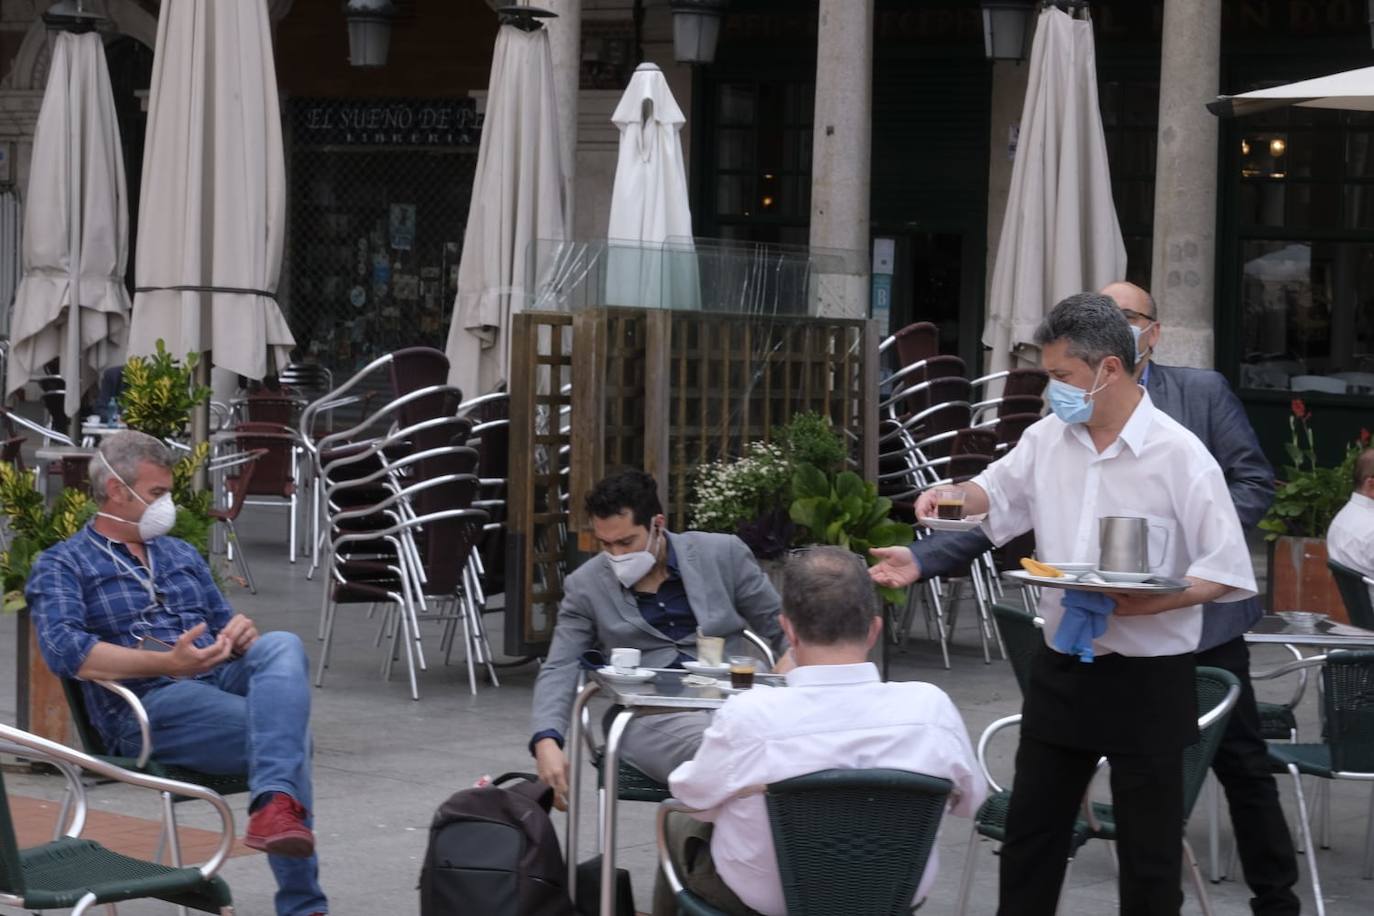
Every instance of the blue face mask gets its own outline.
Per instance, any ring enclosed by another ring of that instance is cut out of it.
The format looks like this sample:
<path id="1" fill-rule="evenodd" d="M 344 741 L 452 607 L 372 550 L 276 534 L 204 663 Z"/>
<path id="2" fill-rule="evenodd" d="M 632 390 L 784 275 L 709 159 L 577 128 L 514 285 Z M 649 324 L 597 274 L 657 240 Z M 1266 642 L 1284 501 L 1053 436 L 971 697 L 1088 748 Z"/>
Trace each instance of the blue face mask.
<path id="1" fill-rule="evenodd" d="M 1140 342 L 1142 335 L 1152 327 L 1152 324 L 1143 329 L 1134 325 L 1130 325 L 1131 330 L 1135 344 L 1136 363 L 1138 363 L 1152 352 L 1152 348 L 1145 350 L 1141 349 Z"/>
<path id="2" fill-rule="evenodd" d="M 1051 379 L 1046 390 L 1046 397 L 1053 413 L 1066 424 L 1075 424 L 1084 423 L 1091 419 L 1095 403 L 1089 399 L 1106 386 L 1097 384 L 1101 371 L 1100 365 L 1093 382 L 1094 387 L 1088 392 L 1057 379 Z"/>

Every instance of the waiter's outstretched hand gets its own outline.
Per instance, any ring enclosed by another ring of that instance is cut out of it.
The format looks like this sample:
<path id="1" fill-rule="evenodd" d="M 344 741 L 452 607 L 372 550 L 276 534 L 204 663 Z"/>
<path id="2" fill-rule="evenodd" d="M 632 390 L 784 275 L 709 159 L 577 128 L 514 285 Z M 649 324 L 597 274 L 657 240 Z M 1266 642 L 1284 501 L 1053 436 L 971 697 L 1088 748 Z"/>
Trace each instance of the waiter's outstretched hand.
<path id="1" fill-rule="evenodd" d="M 869 572 L 871 579 L 880 586 L 899 588 L 915 582 L 920 578 L 920 568 L 909 548 L 905 547 L 870 548 L 870 554 L 879 560 L 877 564 L 870 567 Z"/>

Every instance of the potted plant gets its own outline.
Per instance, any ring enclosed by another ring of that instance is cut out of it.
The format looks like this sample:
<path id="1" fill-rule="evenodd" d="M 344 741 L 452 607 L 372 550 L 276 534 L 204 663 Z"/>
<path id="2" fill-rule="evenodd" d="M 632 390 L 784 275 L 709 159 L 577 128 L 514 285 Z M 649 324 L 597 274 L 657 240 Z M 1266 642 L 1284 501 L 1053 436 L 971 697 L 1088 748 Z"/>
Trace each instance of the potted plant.
<path id="1" fill-rule="evenodd" d="M 1334 517 L 1350 498 L 1354 463 L 1371 438 L 1367 428 L 1348 447 L 1341 463 L 1333 468 L 1318 465 L 1310 422 L 1312 414 L 1301 400 L 1294 399 L 1291 406 L 1290 440 L 1285 447 L 1290 464 L 1283 469 L 1283 480 L 1278 484 L 1273 505 L 1259 524 L 1269 542 L 1268 607 L 1270 611 L 1301 610 L 1322 612 L 1339 621 L 1348 621 L 1344 605 L 1328 565 L 1325 535 Z"/>
<path id="2" fill-rule="evenodd" d="M 787 513 L 793 468 L 782 447 L 775 444 L 756 442 L 747 446 L 744 458 L 724 459 L 701 466 L 695 477 L 695 497 L 690 525 L 697 530 L 738 534 L 760 561 L 771 561 L 780 558 L 791 542 L 794 527 Z"/>
<path id="3" fill-rule="evenodd" d="M 19 638 L 16 645 L 15 665 L 19 727 L 52 740 L 66 743 L 69 717 L 60 682 L 42 663 L 24 595 L 24 589 L 33 564 L 42 551 L 76 533 L 95 511 L 95 506 L 85 492 L 66 487 L 50 508 L 46 506 L 44 496 L 36 487 L 36 471 L 20 471 L 7 463 L 0 463 L 0 509 L 8 525 L 9 545 L 0 555 L 0 578 L 3 582 L 3 612 L 19 614 Z"/>

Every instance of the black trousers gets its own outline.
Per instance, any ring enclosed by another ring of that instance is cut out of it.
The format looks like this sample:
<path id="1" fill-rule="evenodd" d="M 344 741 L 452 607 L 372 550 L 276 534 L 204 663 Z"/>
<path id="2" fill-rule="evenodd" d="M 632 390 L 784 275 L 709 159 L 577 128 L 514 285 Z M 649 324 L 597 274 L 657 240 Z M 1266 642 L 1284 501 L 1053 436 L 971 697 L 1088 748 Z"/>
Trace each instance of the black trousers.
<path id="1" fill-rule="evenodd" d="M 1000 865 L 998 916 L 1054 916 L 1069 859 L 1073 826 L 1100 755 L 1096 752 L 1058 746 L 1023 736 L 1016 757 L 1016 773 Z M 1108 754 L 1112 797 L 1118 835 L 1120 913 L 1130 915 L 1178 914 L 1183 900 L 1180 881 L 1182 865 L 1183 777 L 1180 752 L 1174 751 L 1156 755 Z"/>
<path id="2" fill-rule="evenodd" d="M 1293 890 L 1299 876 L 1294 846 L 1279 799 L 1278 789 L 1269 763 L 1265 739 L 1261 738 L 1259 716 L 1249 673 L 1249 651 L 1242 636 L 1196 655 L 1197 664 L 1230 670 L 1241 682 L 1242 692 L 1211 766 L 1225 792 L 1239 857 L 1246 883 L 1252 891 L 1251 908 L 1255 916 L 1293 916 L 1300 912 L 1300 902 Z"/>
<path id="3" fill-rule="evenodd" d="M 1023 711 L 1022 730 L 1000 867 L 998 916 L 1054 916 L 1071 850 L 1073 826 L 1100 757 L 1108 758 L 1118 845 L 1120 913 L 1130 916 L 1176 916 L 1182 904 L 1182 830 L 1184 819 L 1183 748 L 1197 739 L 1194 665 L 1191 655 L 1151 658 L 1100 657 L 1090 665 L 1043 648 L 1035 657 Z"/>

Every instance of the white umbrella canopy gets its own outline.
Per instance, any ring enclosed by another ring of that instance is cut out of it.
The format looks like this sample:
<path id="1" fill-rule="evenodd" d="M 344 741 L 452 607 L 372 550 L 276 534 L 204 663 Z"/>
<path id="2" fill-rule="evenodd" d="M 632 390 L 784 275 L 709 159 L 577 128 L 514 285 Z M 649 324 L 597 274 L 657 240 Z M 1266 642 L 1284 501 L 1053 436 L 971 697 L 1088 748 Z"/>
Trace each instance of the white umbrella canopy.
<path id="1" fill-rule="evenodd" d="M 173 355 L 211 350 L 213 365 L 257 380 L 267 374 L 269 350 L 282 367 L 294 340 L 275 298 L 282 260 L 285 213 L 285 178 L 278 94 L 266 0 L 162 0 L 151 87 L 141 193 L 135 295 L 129 349 L 132 354 L 151 354 L 160 337 Z"/>
<path id="2" fill-rule="evenodd" d="M 1104 133 L 1100 116 L 1091 24 L 1051 7 L 1040 14 L 1031 54 L 1029 76 L 1008 200 L 992 278 L 983 343 L 991 348 L 989 371 L 1002 371 L 1019 359 L 1034 361 L 1029 350 L 1035 329 L 1049 309 L 1068 294 L 1098 289 L 1126 275 L 1126 252 L 1114 206 Z"/>
<path id="3" fill-rule="evenodd" d="M 639 64 L 611 118 L 621 133 L 608 230 L 607 305 L 696 307 L 698 296 L 691 243 L 692 222 L 680 135 L 685 119 L 659 67 L 651 63 Z M 664 290 L 663 274 L 666 268 L 670 278 L 669 288 Z M 663 245 L 672 238 L 672 246 Z"/>
<path id="4" fill-rule="evenodd" d="M 542 27 L 529 31 L 505 23 L 498 30 L 470 206 L 459 266 L 456 301 L 446 349 L 450 362 L 450 382 L 470 397 L 489 392 L 508 377 L 511 316 L 525 308 L 527 273 L 533 240 L 561 241 L 565 238 L 563 177 L 558 138 L 559 131 L 551 51 L 547 31 Z"/>
<path id="5" fill-rule="evenodd" d="M 7 394 L 43 374 L 42 365 L 57 357 L 66 380 L 65 413 L 75 418 L 83 390 L 102 368 L 119 365 L 123 361 L 129 303 L 123 279 L 127 255 L 128 214 L 124 167 L 114 103 L 102 42 L 96 33 L 56 35 L 50 72 L 36 127 L 26 205 L 23 244 L 23 277 L 13 304 L 11 323 L 12 350 L 7 371 Z M 79 321 L 69 321 L 73 289 L 77 289 Z"/>
<path id="6" fill-rule="evenodd" d="M 1208 110 L 1221 117 L 1243 116 L 1292 105 L 1303 107 L 1362 111 L 1374 111 L 1374 67 L 1365 67 L 1279 86 L 1271 87 L 1231 96 L 1222 95 L 1207 104 Z"/>

